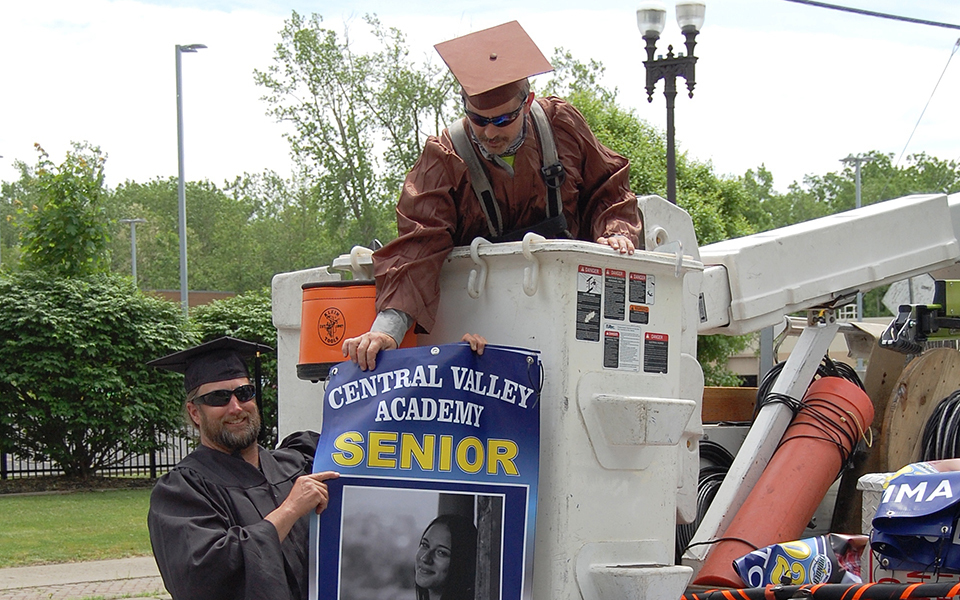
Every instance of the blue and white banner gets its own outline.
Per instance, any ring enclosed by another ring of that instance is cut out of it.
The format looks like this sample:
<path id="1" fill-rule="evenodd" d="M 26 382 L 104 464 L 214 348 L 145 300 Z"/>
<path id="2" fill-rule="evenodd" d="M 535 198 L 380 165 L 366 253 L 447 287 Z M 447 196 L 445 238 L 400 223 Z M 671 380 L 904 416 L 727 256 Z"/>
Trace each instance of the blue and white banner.
<path id="1" fill-rule="evenodd" d="M 330 500 L 328 507 L 312 524 L 310 599 L 358 600 L 376 598 L 417 598 L 445 590 L 444 598 L 531 599 L 539 455 L 539 398 L 541 371 L 537 352 L 488 344 L 482 357 L 471 351 L 467 343 L 390 350 L 379 354 L 375 371 L 362 371 L 349 361 L 332 368 L 324 396 L 323 428 L 313 471 L 339 471 L 340 479 L 328 481 Z"/>
<path id="2" fill-rule="evenodd" d="M 960 528 L 956 527 L 960 509 L 960 472 L 954 471 L 939 472 L 938 467 L 947 467 L 942 463 L 931 462 L 909 465 L 887 482 L 875 516 L 872 522 L 871 549 L 884 559 L 886 569 L 924 572 L 941 571 L 949 573 L 960 573 Z"/>

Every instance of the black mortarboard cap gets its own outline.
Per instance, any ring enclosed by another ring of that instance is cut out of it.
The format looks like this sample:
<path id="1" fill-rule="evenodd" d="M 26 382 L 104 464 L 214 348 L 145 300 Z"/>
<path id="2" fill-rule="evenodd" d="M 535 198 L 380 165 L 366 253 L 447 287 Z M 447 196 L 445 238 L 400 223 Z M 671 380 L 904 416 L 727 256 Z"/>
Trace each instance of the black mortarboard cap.
<path id="1" fill-rule="evenodd" d="M 187 392 L 203 384 L 250 376 L 244 359 L 256 357 L 265 352 L 271 352 L 273 348 L 260 344 L 226 336 L 150 361 L 148 365 L 184 374 L 184 385 Z"/>

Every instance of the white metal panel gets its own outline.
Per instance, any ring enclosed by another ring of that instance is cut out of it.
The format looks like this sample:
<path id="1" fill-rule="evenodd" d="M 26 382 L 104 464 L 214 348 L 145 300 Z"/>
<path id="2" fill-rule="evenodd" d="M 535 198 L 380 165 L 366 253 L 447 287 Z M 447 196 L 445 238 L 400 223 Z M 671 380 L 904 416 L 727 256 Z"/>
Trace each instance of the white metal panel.
<path id="1" fill-rule="evenodd" d="M 700 276 L 701 263 L 684 258 L 679 276 L 675 256 L 641 251 L 627 258 L 597 244 L 566 241 L 543 241 L 524 257 L 520 243 L 479 246 L 476 263 L 467 249 L 455 249 L 441 271 L 441 301 L 437 324 L 429 336 L 421 336 L 420 344 L 458 341 L 464 332 L 482 333 L 491 343 L 540 349 L 545 376 L 541 399 L 541 441 L 536 544 L 534 564 L 534 599 L 593 597 L 616 580 L 626 581 L 636 598 L 675 600 L 691 570 L 672 565 L 678 493 L 682 468 L 698 469 L 697 461 L 682 461 L 680 446 L 690 441 L 693 454 L 701 431 L 699 415 L 702 381 L 699 365 L 684 351 L 683 308 L 693 306 L 699 286 L 684 286 L 686 274 Z M 592 317 L 581 310 L 581 318 L 595 319 L 601 336 L 594 340 L 577 339 L 579 287 L 584 266 L 604 274 L 594 283 L 604 295 L 608 269 L 649 276 L 645 324 L 607 317 L 603 308 Z M 645 371 L 643 338 L 647 332 L 662 334 L 669 343 L 663 347 L 666 373 Z M 606 333 L 620 336 L 623 353 L 640 344 L 640 355 L 623 357 L 617 367 L 605 366 Z M 470 272 L 480 270 L 479 261 L 487 265 L 486 281 L 474 299 L 469 288 Z M 534 294 L 524 291 L 525 275 L 528 284 L 534 270 L 538 273 Z M 615 572 L 617 565 L 648 565 L 648 567 Z M 589 557 L 577 557 L 586 546 L 593 548 Z M 655 421 L 663 420 L 665 428 L 657 430 Z"/>
<path id="2" fill-rule="evenodd" d="M 683 254 L 689 256 L 695 260 L 700 260 L 699 248 L 691 216 L 683 209 L 656 195 L 638 197 L 638 207 L 642 215 L 643 227 L 641 234 L 644 239 L 644 248 L 648 250 L 655 250 L 659 247 L 676 242 L 680 243 Z"/>
<path id="3" fill-rule="evenodd" d="M 730 322 L 731 297 L 729 276 L 726 267 L 722 265 L 705 266 L 699 299 L 699 330 L 708 331 L 727 326 Z"/>

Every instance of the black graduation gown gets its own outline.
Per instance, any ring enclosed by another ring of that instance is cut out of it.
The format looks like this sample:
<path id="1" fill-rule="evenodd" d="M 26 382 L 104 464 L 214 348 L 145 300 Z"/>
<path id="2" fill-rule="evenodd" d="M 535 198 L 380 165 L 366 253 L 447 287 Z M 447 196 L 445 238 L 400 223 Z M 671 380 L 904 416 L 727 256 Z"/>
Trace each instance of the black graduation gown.
<path id="1" fill-rule="evenodd" d="M 309 514 L 299 520 L 281 544 L 273 524 L 263 518 L 277 508 L 288 495 L 296 478 L 310 472 L 319 436 L 312 432 L 301 432 L 287 437 L 276 451 L 259 448 L 260 470 L 240 458 L 202 446 L 183 459 L 174 469 L 159 479 L 151 495 L 148 524 L 153 551 L 166 587 L 175 600 L 298 600 L 307 598 Z"/>

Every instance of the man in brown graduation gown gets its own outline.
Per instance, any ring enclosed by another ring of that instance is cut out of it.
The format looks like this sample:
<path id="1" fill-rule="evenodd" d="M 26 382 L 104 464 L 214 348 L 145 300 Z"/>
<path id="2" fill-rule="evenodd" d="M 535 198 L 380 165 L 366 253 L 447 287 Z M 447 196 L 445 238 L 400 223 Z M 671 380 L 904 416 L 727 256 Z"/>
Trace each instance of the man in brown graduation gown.
<path id="1" fill-rule="evenodd" d="M 329 499 L 325 480 L 338 476 L 331 472 L 311 474 L 318 435 L 312 432 L 295 433 L 284 440 L 277 449 L 270 452 L 257 444 L 261 421 L 244 357 L 251 357 L 271 348 L 249 342 L 226 337 L 155 360 L 151 365 L 185 374 L 186 410 L 199 432 L 200 446 L 158 481 L 151 495 L 148 523 L 152 547 L 166 588 L 175 600 L 260 599 L 298 600 L 307 598 L 309 513 L 323 511 Z"/>
<path id="2" fill-rule="evenodd" d="M 376 303 L 378 314 L 370 332 L 343 342 L 343 353 L 363 369 L 374 368 L 378 351 L 395 348 L 413 322 L 427 332 L 433 327 L 439 303 L 439 273 L 444 260 L 453 246 L 468 245 L 478 236 L 490 239 L 495 232 L 486 215 L 499 211 L 506 237 L 518 240 L 526 230 L 535 229 L 548 220 L 546 179 L 542 174 L 542 142 L 535 133 L 531 115 L 532 103 L 539 102 L 551 126 L 563 172 L 560 188 L 566 231 L 547 231 L 547 237 L 565 237 L 604 244 L 622 253 L 632 253 L 639 244 L 640 218 L 635 195 L 629 189 L 629 161 L 600 144 L 576 108 L 556 97 L 534 99 L 527 77 L 553 70 L 551 65 L 516 21 L 441 43 L 435 47 L 460 84 L 470 145 L 487 175 L 497 208 L 485 211 L 475 192 L 467 163 L 458 156 L 449 129 L 427 141 L 419 159 L 406 178 L 397 207 L 398 238 L 373 254 L 377 290 Z M 471 344 L 482 352 L 483 338 L 464 336 Z"/>

